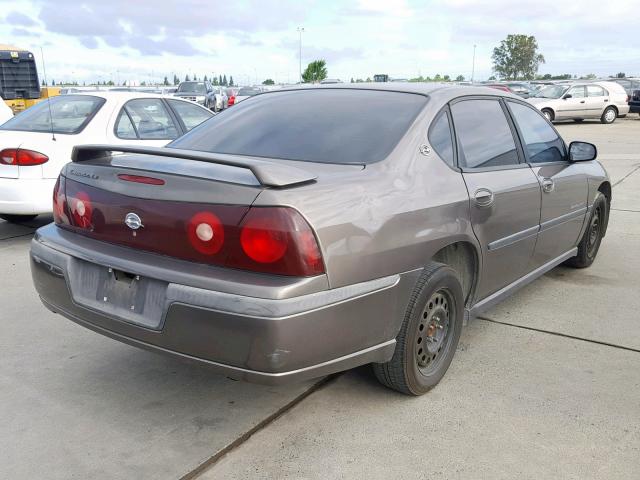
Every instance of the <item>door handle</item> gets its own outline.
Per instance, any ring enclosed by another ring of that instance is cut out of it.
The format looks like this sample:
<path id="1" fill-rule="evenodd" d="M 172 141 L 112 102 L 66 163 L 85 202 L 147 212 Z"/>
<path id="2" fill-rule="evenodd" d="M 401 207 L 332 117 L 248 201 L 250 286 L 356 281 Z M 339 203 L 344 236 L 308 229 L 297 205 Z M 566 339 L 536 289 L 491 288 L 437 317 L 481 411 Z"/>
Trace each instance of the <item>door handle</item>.
<path id="1" fill-rule="evenodd" d="M 580 101 L 581 104 L 584 104 L 585 102 L 585 100 Z"/>
<path id="2" fill-rule="evenodd" d="M 474 194 L 474 201 L 477 206 L 482 207 L 486 207 L 491 206 L 494 202 L 494 195 L 492 191 L 486 188 L 479 188 Z"/>
<path id="3" fill-rule="evenodd" d="M 604 101 L 605 103 L 609 101 L 609 99 L 604 99 Z"/>
<path id="4" fill-rule="evenodd" d="M 554 181 L 550 178 L 544 178 L 542 182 L 542 188 L 545 193 L 550 193 L 554 190 L 555 186 L 555 185 Z"/>

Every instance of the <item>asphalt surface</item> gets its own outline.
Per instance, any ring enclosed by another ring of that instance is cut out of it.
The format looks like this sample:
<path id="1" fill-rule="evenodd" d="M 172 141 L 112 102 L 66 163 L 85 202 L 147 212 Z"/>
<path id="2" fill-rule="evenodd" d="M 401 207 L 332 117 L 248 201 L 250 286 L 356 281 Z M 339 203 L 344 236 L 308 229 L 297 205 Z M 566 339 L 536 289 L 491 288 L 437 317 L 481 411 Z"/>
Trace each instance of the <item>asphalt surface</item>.
<path id="1" fill-rule="evenodd" d="M 594 141 L 615 185 L 610 227 L 594 266 L 584 271 L 558 267 L 469 325 L 464 331 L 454 362 L 440 385 L 422 398 L 408 398 L 379 386 L 366 367 L 347 372 L 317 386 L 312 383 L 282 387 L 265 387 L 231 381 L 208 371 L 115 342 L 65 320 L 42 307 L 31 284 L 27 253 L 32 232 L 51 218 L 40 218 L 23 226 L 0 222 L 0 409 L 0 478 L 23 479 L 329 478 L 636 478 L 640 469 L 640 274 L 640 120 L 637 115 L 609 126 L 591 122 L 557 126 L 566 139 Z"/>

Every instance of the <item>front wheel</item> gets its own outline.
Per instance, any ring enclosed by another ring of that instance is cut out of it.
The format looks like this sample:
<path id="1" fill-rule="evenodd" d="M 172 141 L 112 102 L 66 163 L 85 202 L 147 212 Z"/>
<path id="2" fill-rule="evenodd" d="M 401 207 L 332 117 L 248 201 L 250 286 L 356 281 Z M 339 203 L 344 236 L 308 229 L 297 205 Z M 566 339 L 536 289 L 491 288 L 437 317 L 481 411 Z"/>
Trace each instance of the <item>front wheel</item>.
<path id="1" fill-rule="evenodd" d="M 578 252 L 576 256 L 569 259 L 565 263 L 576 268 L 585 268 L 590 266 L 596 258 L 606 227 L 608 220 L 608 213 L 607 198 L 599 191 L 594 201 L 591 214 L 587 228 L 578 246 Z"/>
<path id="2" fill-rule="evenodd" d="M 601 123 L 606 124 L 613 124 L 617 117 L 617 112 L 615 108 L 611 107 L 607 107 L 604 111 L 601 117 Z"/>
<path id="3" fill-rule="evenodd" d="M 408 395 L 422 395 L 437 385 L 447 370 L 454 356 L 460 336 L 463 320 L 464 298 L 461 283 L 456 272 L 449 266 L 439 263 L 430 263 L 424 270 L 409 301 L 402 326 L 396 340 L 396 348 L 391 361 L 381 364 L 373 364 L 374 374 L 383 385 Z"/>
<path id="4" fill-rule="evenodd" d="M 543 109 L 542 112 L 549 122 L 553 122 L 554 118 L 554 115 L 552 111 L 548 109 Z"/>
<path id="5" fill-rule="evenodd" d="M 22 223 L 27 222 L 36 218 L 38 216 L 36 215 L 22 215 L 4 214 L 0 214 L 0 218 L 7 221 L 7 222 L 14 223 Z"/>

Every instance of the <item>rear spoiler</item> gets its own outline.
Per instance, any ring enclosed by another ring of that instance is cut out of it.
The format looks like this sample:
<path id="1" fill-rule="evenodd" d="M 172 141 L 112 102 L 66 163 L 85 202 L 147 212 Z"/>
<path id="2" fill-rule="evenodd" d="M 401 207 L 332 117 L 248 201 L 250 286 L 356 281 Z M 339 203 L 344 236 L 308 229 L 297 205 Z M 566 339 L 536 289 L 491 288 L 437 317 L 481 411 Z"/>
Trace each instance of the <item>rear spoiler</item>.
<path id="1" fill-rule="evenodd" d="M 265 159 L 225 154 L 212 153 L 190 150 L 161 147 L 126 146 L 98 144 L 74 146 L 71 156 L 72 161 L 77 163 L 111 156 L 114 152 L 177 158 L 205 162 L 242 168 L 250 170 L 261 185 L 272 187 L 283 187 L 313 182 L 318 176 L 305 170 Z"/>

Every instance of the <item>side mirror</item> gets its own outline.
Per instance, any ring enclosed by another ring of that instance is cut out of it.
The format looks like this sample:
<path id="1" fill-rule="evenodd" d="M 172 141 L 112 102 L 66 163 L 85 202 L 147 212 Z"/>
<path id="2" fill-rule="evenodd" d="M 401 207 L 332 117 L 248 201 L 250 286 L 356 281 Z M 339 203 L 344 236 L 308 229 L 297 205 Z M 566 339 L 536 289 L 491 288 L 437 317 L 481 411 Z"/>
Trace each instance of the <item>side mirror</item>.
<path id="1" fill-rule="evenodd" d="M 563 97 L 563 99 L 566 99 L 564 100 L 572 98 L 572 95 L 570 94 L 565 94 Z"/>
<path id="2" fill-rule="evenodd" d="M 595 160 L 597 156 L 597 150 L 596 146 L 590 143 L 578 141 L 570 142 L 569 149 L 569 162 L 578 162 Z"/>

